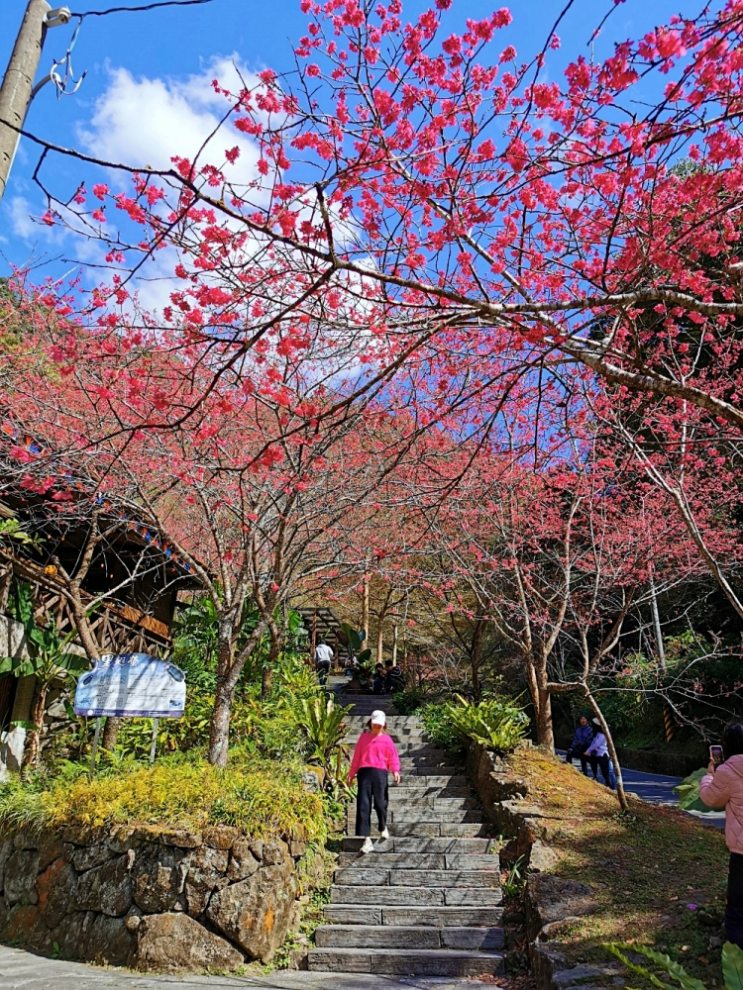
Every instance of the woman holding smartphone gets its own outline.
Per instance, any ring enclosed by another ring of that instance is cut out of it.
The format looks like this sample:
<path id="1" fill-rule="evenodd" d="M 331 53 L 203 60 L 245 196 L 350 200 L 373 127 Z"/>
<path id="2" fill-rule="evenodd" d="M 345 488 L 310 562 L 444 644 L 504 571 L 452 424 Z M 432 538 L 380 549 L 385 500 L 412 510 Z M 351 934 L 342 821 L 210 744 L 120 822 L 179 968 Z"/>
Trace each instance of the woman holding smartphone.
<path id="1" fill-rule="evenodd" d="M 726 843 L 730 853 L 725 920 L 726 935 L 729 942 L 743 948 L 743 723 L 729 723 L 723 732 L 722 747 L 710 746 L 710 761 L 707 773 L 700 782 L 700 798 L 709 808 L 724 809 L 726 814 L 725 833 Z"/>

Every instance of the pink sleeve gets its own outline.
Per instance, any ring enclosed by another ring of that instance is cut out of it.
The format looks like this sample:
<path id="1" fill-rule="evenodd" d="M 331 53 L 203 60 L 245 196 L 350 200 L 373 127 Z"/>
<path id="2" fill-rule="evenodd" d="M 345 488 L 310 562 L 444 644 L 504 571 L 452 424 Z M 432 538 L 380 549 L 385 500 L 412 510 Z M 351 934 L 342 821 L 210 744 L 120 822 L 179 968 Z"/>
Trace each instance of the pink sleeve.
<path id="1" fill-rule="evenodd" d="M 388 743 L 388 768 L 394 773 L 400 773 L 400 759 L 395 745 L 390 736 L 387 737 Z"/>
<path id="2" fill-rule="evenodd" d="M 350 781 L 355 777 L 359 768 L 360 761 L 365 748 L 364 742 L 365 742 L 364 734 L 362 733 L 355 746 L 349 771 L 348 778 Z"/>
<path id="3" fill-rule="evenodd" d="M 713 774 L 708 774 L 700 780 L 699 791 L 701 800 L 709 807 L 719 809 L 726 805 L 730 797 L 729 779 L 730 773 L 723 765 Z"/>

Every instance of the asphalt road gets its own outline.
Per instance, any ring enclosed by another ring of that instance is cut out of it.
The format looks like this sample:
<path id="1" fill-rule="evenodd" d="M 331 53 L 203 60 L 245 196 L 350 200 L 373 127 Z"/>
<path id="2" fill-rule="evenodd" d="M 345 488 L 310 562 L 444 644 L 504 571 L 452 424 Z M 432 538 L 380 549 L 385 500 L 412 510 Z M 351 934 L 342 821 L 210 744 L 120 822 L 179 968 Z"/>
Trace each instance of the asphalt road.
<path id="1" fill-rule="evenodd" d="M 622 766 L 622 774 L 625 790 L 651 803 L 673 805 L 678 804 L 678 799 L 673 789 L 684 778 L 667 775 L 647 773 Z M 724 828 L 725 816 L 724 811 L 706 813 L 696 812 L 687 813 L 707 824 L 720 828 Z M 574 761 L 575 767 L 579 766 L 578 761 Z M 565 756 L 563 751 L 560 755 Z"/>

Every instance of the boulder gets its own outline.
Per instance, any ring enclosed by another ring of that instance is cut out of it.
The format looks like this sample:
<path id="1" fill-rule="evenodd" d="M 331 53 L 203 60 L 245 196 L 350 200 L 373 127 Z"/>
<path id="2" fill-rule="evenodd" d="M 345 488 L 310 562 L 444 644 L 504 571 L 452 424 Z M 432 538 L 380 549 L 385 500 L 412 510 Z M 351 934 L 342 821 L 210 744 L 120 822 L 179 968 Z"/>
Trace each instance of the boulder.
<path id="1" fill-rule="evenodd" d="M 77 904 L 77 875 L 70 865 L 64 859 L 60 858 L 51 863 L 36 879 L 36 886 L 39 910 L 42 917 L 47 926 L 52 929 L 62 922 L 69 911 L 71 905 Z"/>
<path id="2" fill-rule="evenodd" d="M 185 864 L 183 863 L 185 851 L 151 844 L 134 850 L 134 862 L 131 870 L 133 902 L 146 914 L 153 914 L 172 911 L 179 901 L 184 888 Z"/>
<path id="3" fill-rule="evenodd" d="M 105 862 L 114 857 L 115 853 L 110 849 L 107 843 L 97 843 L 92 845 L 79 847 L 75 848 L 71 855 L 70 859 L 73 866 L 78 872 L 85 872 L 101 865 Z"/>
<path id="4" fill-rule="evenodd" d="M 182 913 L 167 913 L 159 915 L 141 918 L 136 928 L 136 947 L 133 958 L 134 965 L 141 970 L 164 972 L 176 972 L 200 970 L 232 971 L 244 963 L 243 956 L 223 938 L 209 931 L 192 918 Z"/>
<path id="5" fill-rule="evenodd" d="M 249 878 L 231 885 L 213 895 L 207 909 L 207 918 L 224 934 L 250 957 L 259 959 L 264 962 L 269 961 L 282 943 L 294 916 L 294 903 L 296 892 L 296 878 L 292 870 L 291 859 L 279 865 L 264 866 Z"/>
<path id="6" fill-rule="evenodd" d="M 241 837 L 239 831 L 236 827 L 220 825 L 206 828 L 203 833 L 203 840 L 204 844 L 218 849 L 229 850 L 237 839 Z"/>
<path id="7" fill-rule="evenodd" d="M 260 860 L 256 858 L 251 847 L 251 843 L 244 839 L 240 839 L 233 845 L 230 855 L 229 866 L 227 870 L 228 878 L 232 881 L 245 879 L 257 871 L 260 865 Z"/>
<path id="8" fill-rule="evenodd" d="M 268 866 L 279 865 L 287 862 L 290 858 L 288 846 L 280 839 L 275 841 L 267 841 L 263 843 L 263 863 Z"/>
<path id="9" fill-rule="evenodd" d="M 39 844 L 39 870 L 43 871 L 55 860 L 62 858 L 69 859 L 73 850 L 73 847 L 63 842 L 59 836 L 52 833 L 43 837 Z"/>
<path id="10" fill-rule="evenodd" d="M 41 920 L 38 906 L 34 904 L 18 904 L 9 909 L 2 927 L 3 939 L 9 942 L 17 942 L 31 948 L 39 949 L 43 948 L 43 935 L 47 932 Z"/>
<path id="11" fill-rule="evenodd" d="M 36 884 L 39 862 L 39 855 L 37 850 L 23 850 L 15 849 L 7 859 L 4 874 L 4 895 L 9 906 L 18 903 L 24 905 L 34 905 L 37 901 Z"/>
<path id="12" fill-rule="evenodd" d="M 0 841 L 0 894 L 2 894 L 4 889 L 4 876 L 6 864 L 14 848 L 12 837 L 4 840 Z"/>
<path id="13" fill-rule="evenodd" d="M 132 888 L 128 855 L 122 855 L 80 875 L 78 879 L 76 906 L 78 910 L 100 912 L 109 916 L 122 916 L 131 908 L 132 898 Z"/>
<path id="14" fill-rule="evenodd" d="M 135 938 L 126 926 L 124 918 L 112 917 L 90 912 L 86 918 L 81 930 L 77 951 L 77 958 L 100 964 L 127 966 L 131 964 L 136 942 Z"/>
<path id="15" fill-rule="evenodd" d="M 206 846 L 194 850 L 189 856 L 184 888 L 187 911 L 193 918 L 203 913 L 213 892 L 227 885 L 232 877 L 227 875 L 229 859 L 235 856 L 236 848 L 239 852 L 246 843 L 237 842 L 231 852 Z M 256 870 L 259 864 L 252 858 L 248 850 L 247 854 Z M 244 876 L 250 875 L 244 872 Z"/>

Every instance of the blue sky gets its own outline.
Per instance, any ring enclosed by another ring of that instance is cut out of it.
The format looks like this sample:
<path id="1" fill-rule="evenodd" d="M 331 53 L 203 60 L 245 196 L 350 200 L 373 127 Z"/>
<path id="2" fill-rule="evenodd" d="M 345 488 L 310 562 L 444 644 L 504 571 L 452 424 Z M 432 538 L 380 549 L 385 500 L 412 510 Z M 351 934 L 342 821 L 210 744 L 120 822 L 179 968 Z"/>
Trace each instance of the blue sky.
<path id="1" fill-rule="evenodd" d="M 25 125 L 31 131 L 60 144 L 81 148 L 108 158 L 142 164 L 165 164 L 170 154 L 189 150 L 184 145 L 197 140 L 217 111 L 208 83 L 215 74 L 225 76 L 233 59 L 247 72 L 271 66 L 280 71 L 292 69 L 294 41 L 303 33 L 305 19 L 299 10 L 299 0 L 217 0 L 205 5 L 84 19 L 73 55 L 74 71 L 88 73 L 77 95 L 57 99 L 50 83 L 35 98 Z M 0 211 L 0 276 L 13 264 L 34 264 L 35 278 L 73 272 L 77 264 L 96 259 L 93 247 L 31 220 L 44 211 L 43 199 L 30 179 L 39 153 L 27 142 L 22 142 Z M 694 14 L 702 0 L 628 0 L 615 10 L 594 50 L 597 59 L 611 50 L 614 42 L 636 34 L 676 13 Z M 511 5 L 515 23 L 497 37 L 499 45 L 514 44 L 522 58 L 540 48 L 564 0 L 521 0 Z M 563 44 L 549 68 L 556 76 L 564 59 L 586 52 L 591 30 L 613 0 L 577 0 L 560 32 Z M 0 62 L 4 70 L 25 6 L 25 0 L 6 0 L 0 7 Z M 455 0 L 447 17 L 453 31 L 468 17 L 483 16 L 502 3 L 485 0 Z M 56 159 L 44 173 L 57 190 L 73 192 L 81 171 L 78 164 Z M 49 71 L 52 59 L 63 56 L 72 33 L 72 26 L 49 30 L 38 77 Z M 71 4 L 74 13 L 136 3 L 134 0 L 80 0 Z M 408 17 L 433 4 L 410 0 L 404 6 Z"/>

